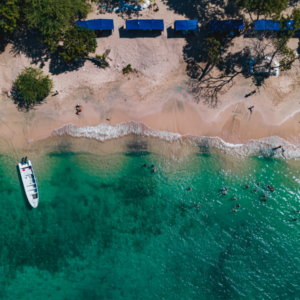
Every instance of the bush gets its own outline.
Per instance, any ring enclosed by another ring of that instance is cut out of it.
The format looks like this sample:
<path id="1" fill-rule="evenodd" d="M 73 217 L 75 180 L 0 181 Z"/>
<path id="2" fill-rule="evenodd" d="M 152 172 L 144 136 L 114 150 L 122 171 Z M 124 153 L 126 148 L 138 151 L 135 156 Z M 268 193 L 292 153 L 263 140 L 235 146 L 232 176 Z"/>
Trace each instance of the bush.
<path id="1" fill-rule="evenodd" d="M 133 71 L 131 65 L 132 64 L 128 64 L 125 68 L 122 69 L 122 71 L 124 75 L 129 73 Z"/>
<path id="2" fill-rule="evenodd" d="M 103 56 L 99 55 L 96 55 L 96 57 L 100 64 L 100 67 L 104 68 L 109 67 L 109 64 L 107 60 L 106 61 L 106 56 L 102 55 Z"/>
<path id="3" fill-rule="evenodd" d="M 27 106 L 27 108 L 34 103 L 42 101 L 49 93 L 53 86 L 53 81 L 49 77 L 49 75 L 43 75 L 43 71 L 37 68 L 28 67 L 23 70 L 14 83 L 17 96 L 21 101 L 23 105 Z"/>

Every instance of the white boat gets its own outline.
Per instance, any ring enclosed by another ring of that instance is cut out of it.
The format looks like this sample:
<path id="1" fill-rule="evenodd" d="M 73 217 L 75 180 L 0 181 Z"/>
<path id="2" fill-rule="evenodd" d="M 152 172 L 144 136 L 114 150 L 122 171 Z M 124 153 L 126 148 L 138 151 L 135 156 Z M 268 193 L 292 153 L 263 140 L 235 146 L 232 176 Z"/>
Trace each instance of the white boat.
<path id="1" fill-rule="evenodd" d="M 25 192 L 28 200 L 30 204 L 35 209 L 38 205 L 39 200 L 38 193 L 38 189 L 35 175 L 32 166 L 30 159 L 28 162 L 26 157 L 25 160 L 23 158 L 21 163 L 18 164 Z"/>

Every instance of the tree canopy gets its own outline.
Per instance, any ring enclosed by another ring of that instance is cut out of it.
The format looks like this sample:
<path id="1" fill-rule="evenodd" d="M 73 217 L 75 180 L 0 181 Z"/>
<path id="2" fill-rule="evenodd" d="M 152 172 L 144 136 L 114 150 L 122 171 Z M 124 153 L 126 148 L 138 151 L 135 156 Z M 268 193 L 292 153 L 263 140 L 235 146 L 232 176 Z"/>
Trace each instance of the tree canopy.
<path id="1" fill-rule="evenodd" d="M 216 64 L 221 61 L 220 52 L 221 43 L 214 37 L 209 37 L 211 38 L 207 38 L 206 41 L 207 47 L 208 59 L 211 64 Z"/>
<path id="2" fill-rule="evenodd" d="M 59 48 L 59 54 L 63 59 L 64 61 L 69 63 L 76 61 L 76 59 L 84 58 L 88 58 L 88 53 L 95 52 L 97 46 L 96 37 L 94 31 L 75 25 L 67 30 L 64 35 L 63 40 L 63 46 Z"/>
<path id="3" fill-rule="evenodd" d="M 5 33 L 12 33 L 17 27 L 17 22 L 19 18 L 20 17 L 18 8 L 15 1 L 11 0 L 0 0 L 0 31 L 4 32 Z"/>
<path id="4" fill-rule="evenodd" d="M 29 27 L 30 28 L 38 29 L 40 31 L 41 35 L 45 37 L 59 34 L 66 29 L 71 26 L 71 22 L 78 18 L 85 18 L 90 10 L 90 7 L 85 0 L 41 0 L 25 0 L 23 9 L 25 16 L 25 20 Z"/>
<path id="5" fill-rule="evenodd" d="M 48 95 L 50 91 L 53 87 L 53 83 L 49 76 L 50 75 L 44 75 L 42 70 L 36 68 L 28 67 L 23 70 L 19 75 L 15 82 L 15 89 L 17 93 L 17 97 L 21 99 L 22 103 L 28 108 L 31 105 L 44 99 Z"/>
<path id="6" fill-rule="evenodd" d="M 276 17 L 278 18 L 282 11 L 287 8 L 289 1 L 287 0 L 238 0 L 237 2 L 237 6 L 241 9 L 245 8 L 248 13 L 249 13 L 252 20 L 253 14 L 255 14 L 258 20 L 260 16 L 269 17 Z"/>
<path id="7" fill-rule="evenodd" d="M 75 23 L 75 19 L 86 18 L 88 13 L 92 10 L 91 5 L 85 0 L 0 0 L 0 29 L 6 33 L 11 33 L 17 28 L 18 23 L 22 24 L 22 28 L 26 27 L 36 32 L 38 39 L 46 43 L 50 48 L 51 53 L 58 49 L 60 54 L 66 62 L 72 62 L 76 58 L 87 57 L 88 52 L 95 52 L 96 45 L 94 32 L 87 29 L 76 29 Z M 63 47 L 58 46 L 63 42 Z"/>

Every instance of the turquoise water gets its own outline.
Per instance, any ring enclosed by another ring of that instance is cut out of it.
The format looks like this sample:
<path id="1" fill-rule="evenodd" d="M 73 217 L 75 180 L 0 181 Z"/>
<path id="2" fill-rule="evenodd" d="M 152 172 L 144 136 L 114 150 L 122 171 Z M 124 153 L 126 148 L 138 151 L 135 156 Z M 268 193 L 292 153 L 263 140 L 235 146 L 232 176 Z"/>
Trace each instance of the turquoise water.
<path id="1" fill-rule="evenodd" d="M 300 210 L 299 195 L 299 163 L 263 157 L 251 157 L 244 159 L 234 159 L 218 154 L 192 154 L 178 161 L 154 154 L 117 154 L 102 156 L 87 154 L 60 153 L 45 155 L 34 159 L 34 165 L 39 184 L 40 202 L 38 209 L 29 209 L 22 190 L 16 166 L 16 159 L 6 156 L 0 156 L 0 198 L 1 204 L 0 251 L 0 299 L 11 299 L 179 299 L 299 299 L 300 263 L 299 221 L 292 221 Z M 151 173 L 151 167 L 141 168 L 144 163 L 149 165 L 155 162 L 157 173 Z M 223 186 L 228 186 L 228 194 L 223 197 L 218 190 Z M 275 186 L 275 192 L 271 193 L 265 187 L 269 184 Z M 237 212 L 232 212 L 237 203 L 241 205 Z M 267 193 L 267 201 L 263 202 L 261 196 Z M 242 189 L 248 183 L 251 189 Z M 255 193 L 251 191 L 255 188 L 259 190 Z M 232 200 L 234 196 L 239 200 Z"/>

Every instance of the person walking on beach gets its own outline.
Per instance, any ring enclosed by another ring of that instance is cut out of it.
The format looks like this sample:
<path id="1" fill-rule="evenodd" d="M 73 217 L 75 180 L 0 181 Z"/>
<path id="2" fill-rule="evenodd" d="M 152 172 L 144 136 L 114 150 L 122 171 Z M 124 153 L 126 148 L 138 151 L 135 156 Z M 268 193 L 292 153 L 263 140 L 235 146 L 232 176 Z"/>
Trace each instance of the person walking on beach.
<path id="1" fill-rule="evenodd" d="M 249 109 L 250 110 L 250 114 L 252 114 L 254 106 L 253 106 L 247 109 Z"/>

